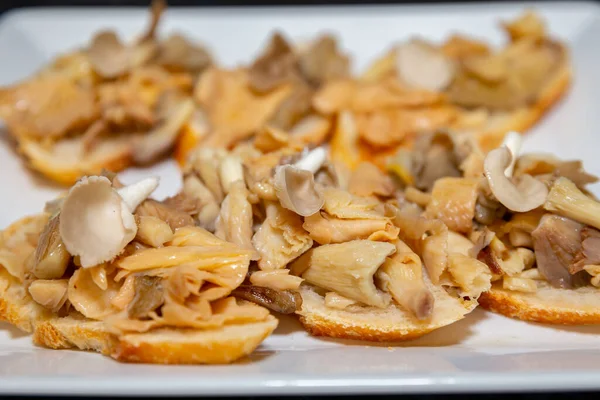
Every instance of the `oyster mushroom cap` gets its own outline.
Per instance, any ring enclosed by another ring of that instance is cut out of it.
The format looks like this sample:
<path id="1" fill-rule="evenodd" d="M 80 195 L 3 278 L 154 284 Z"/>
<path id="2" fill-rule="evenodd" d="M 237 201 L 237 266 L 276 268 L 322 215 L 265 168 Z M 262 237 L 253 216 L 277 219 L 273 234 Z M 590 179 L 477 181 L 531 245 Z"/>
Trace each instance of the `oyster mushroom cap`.
<path id="1" fill-rule="evenodd" d="M 451 59 L 444 55 L 441 50 L 421 40 L 414 39 L 399 46 L 396 50 L 396 67 L 398 76 L 407 84 L 411 87 L 425 89 L 433 91 L 439 91 L 445 89 L 451 82 L 455 73 L 455 66 Z"/>
<path id="2" fill-rule="evenodd" d="M 275 175 L 273 181 L 276 194 L 280 202 L 283 207 L 305 217 L 312 215 L 319 211 L 324 203 L 324 199 L 321 193 L 317 190 L 314 178 L 314 174 L 310 171 L 302 169 L 292 165 L 283 165 L 276 168 Z"/>
<path id="3" fill-rule="evenodd" d="M 133 213 L 134 209 L 153 192 L 158 185 L 158 178 L 148 178 L 115 191 L 110 180 L 105 177 L 92 176 L 85 177 L 72 187 L 66 197 L 62 207 L 59 228 L 59 232 L 67 250 L 71 255 L 80 257 L 80 263 L 83 268 L 88 268 L 113 259 L 122 251 L 127 244 L 135 238 L 137 231 L 137 227 Z"/>
<path id="4" fill-rule="evenodd" d="M 111 31 L 104 31 L 97 34 L 93 39 L 88 51 L 88 56 L 93 68 L 98 74 L 104 78 L 115 78 L 124 74 L 130 68 L 130 54 L 126 46 L 121 43 L 117 34 Z"/>
<path id="5" fill-rule="evenodd" d="M 516 212 L 526 212 L 539 207 L 544 204 L 548 195 L 548 189 L 545 184 L 535 179 L 529 175 L 523 175 L 516 183 L 506 176 L 505 172 L 512 162 L 513 156 L 508 147 L 503 146 L 489 152 L 484 161 L 484 173 L 493 195 L 497 198 L 499 202 L 510 210 Z"/>

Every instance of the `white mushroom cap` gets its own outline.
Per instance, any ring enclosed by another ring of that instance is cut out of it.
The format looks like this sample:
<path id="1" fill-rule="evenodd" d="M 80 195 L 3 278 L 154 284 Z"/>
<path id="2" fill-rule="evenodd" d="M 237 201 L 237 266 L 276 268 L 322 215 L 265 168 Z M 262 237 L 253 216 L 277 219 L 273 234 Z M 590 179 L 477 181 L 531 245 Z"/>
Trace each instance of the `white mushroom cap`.
<path id="1" fill-rule="evenodd" d="M 110 180 L 105 177 L 93 176 L 83 178 L 71 188 L 64 201 L 61 212 L 59 231 L 66 248 L 71 255 L 80 257 L 80 263 L 83 268 L 92 267 L 104 262 L 114 259 L 135 236 L 137 232 L 137 227 L 133 213 L 139 204 L 147 198 L 158 186 L 158 178 L 148 178 L 134 184 L 122 188 L 117 191 L 113 188 Z"/>
<path id="2" fill-rule="evenodd" d="M 489 152 L 484 161 L 484 172 L 491 190 L 498 201 L 510 210 L 516 212 L 526 212 L 539 207 L 544 204 L 548 195 L 548 190 L 545 184 L 535 179 L 529 175 L 522 175 L 517 183 L 505 175 L 507 168 L 511 166 L 514 156 L 507 146 L 503 146 Z"/>

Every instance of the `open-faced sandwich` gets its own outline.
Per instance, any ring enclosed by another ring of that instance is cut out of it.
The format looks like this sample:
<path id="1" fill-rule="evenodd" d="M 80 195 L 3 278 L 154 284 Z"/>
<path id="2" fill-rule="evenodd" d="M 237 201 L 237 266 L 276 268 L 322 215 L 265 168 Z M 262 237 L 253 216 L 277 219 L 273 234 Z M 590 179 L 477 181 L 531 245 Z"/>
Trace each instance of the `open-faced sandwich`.
<path id="1" fill-rule="evenodd" d="M 44 213 L 19 220 L 0 234 L 0 317 L 27 332 L 33 332 L 34 343 L 56 349 L 74 348 L 97 351 L 121 361 L 152 363 L 224 363 L 233 361 L 252 352 L 277 326 L 277 321 L 265 308 L 232 296 L 232 292 L 245 280 L 254 251 L 223 240 L 194 224 L 195 204 L 179 196 L 160 202 L 146 198 L 158 185 L 157 179 L 151 178 L 123 187 L 115 177 L 92 176 L 81 179 L 65 196 L 52 202 Z"/>
<path id="2" fill-rule="evenodd" d="M 178 144 L 178 161 L 183 162 L 190 149 L 197 144 L 226 146 L 270 129 L 277 138 L 283 131 L 293 134 L 301 134 L 313 144 L 325 141 L 331 135 L 332 158 L 354 168 L 364 160 L 383 166 L 387 158 L 401 148 L 410 148 L 421 134 L 438 129 L 450 129 L 472 135 L 486 152 L 498 146 L 506 132 L 513 130 L 523 132 L 534 124 L 565 94 L 571 79 L 571 69 L 568 52 L 564 44 L 548 36 L 543 20 L 530 11 L 513 22 L 502 24 L 510 39 L 500 51 L 483 42 L 456 35 L 438 45 L 417 38 L 397 45 L 359 77 L 350 76 L 349 58 L 340 51 L 333 38 L 325 36 L 305 46 L 294 46 L 278 34 L 274 35 L 265 49 L 249 67 L 234 71 L 217 70 L 203 75 L 195 91 L 196 103 L 206 116 L 204 129 L 185 130 Z M 235 113 L 237 118 L 231 118 L 233 107 L 248 111 Z M 259 107 L 260 101 L 265 102 L 258 113 L 254 106 Z"/>
<path id="3" fill-rule="evenodd" d="M 332 35 L 322 35 L 307 43 L 295 44 L 276 31 L 260 55 L 249 64 L 232 69 L 218 68 L 207 50 L 176 34 L 162 40 L 156 33 L 165 1 L 155 0 L 149 27 L 138 39 L 126 44 L 112 31 L 98 32 L 86 47 L 59 57 L 28 80 L 0 90 L 0 115 L 17 147 L 31 168 L 58 182 L 71 185 L 81 176 L 99 174 L 103 168 L 117 172 L 131 165 L 149 164 L 175 149 L 175 157 L 183 164 L 192 149 L 199 145 L 228 149 L 257 135 L 266 135 L 276 142 L 289 132 L 306 145 L 319 146 L 331 137 L 332 157 L 353 169 L 364 160 L 383 166 L 387 157 L 401 148 L 410 148 L 421 133 L 441 128 L 450 128 L 473 135 L 486 151 L 496 147 L 508 130 L 524 131 L 536 122 L 566 91 L 572 74 L 565 45 L 548 36 L 543 21 L 533 13 L 528 13 L 511 23 L 503 24 L 511 40 L 502 50 L 495 50 L 482 42 L 455 35 L 439 46 L 417 38 L 397 45 L 360 76 L 352 76 L 350 59 Z"/>
<path id="4" fill-rule="evenodd" d="M 87 47 L 59 57 L 32 77 L 18 84 L 0 89 L 0 117 L 4 122 L 19 151 L 33 169 L 58 182 L 72 184 L 83 175 L 99 174 L 103 168 L 117 171 L 134 164 L 148 164 L 170 151 L 181 129 L 195 118 L 191 94 L 195 80 L 212 63 L 210 55 L 205 49 L 189 42 L 183 36 L 175 34 L 163 40 L 157 37 L 156 30 L 165 5 L 163 1 L 158 0 L 153 3 L 151 22 L 146 32 L 132 43 L 123 44 L 115 32 L 105 31 L 97 33 Z"/>

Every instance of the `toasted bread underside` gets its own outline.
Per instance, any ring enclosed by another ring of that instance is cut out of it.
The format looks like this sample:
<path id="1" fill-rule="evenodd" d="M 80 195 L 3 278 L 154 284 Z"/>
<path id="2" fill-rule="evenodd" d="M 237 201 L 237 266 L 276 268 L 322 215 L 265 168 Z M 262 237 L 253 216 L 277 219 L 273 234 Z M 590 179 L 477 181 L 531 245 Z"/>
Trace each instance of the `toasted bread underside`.
<path id="1" fill-rule="evenodd" d="M 431 286 L 435 301 L 433 316 L 429 320 L 423 321 L 418 320 L 411 314 L 392 303 L 385 309 L 373 307 L 350 306 L 343 310 L 334 309 L 326 306 L 323 297 L 308 285 L 302 285 L 301 292 L 303 303 L 302 308 L 299 313 L 301 323 L 310 334 L 317 336 L 382 342 L 393 341 L 401 341 L 418 338 L 434 330 L 453 323 L 461 319 L 476 307 L 477 301 L 466 301 L 449 295 L 443 288 Z"/>
<path id="2" fill-rule="evenodd" d="M 221 328 L 201 330 L 179 329 L 160 329 L 145 333 L 117 335 L 110 333 L 102 322 L 89 320 L 76 313 L 66 317 L 57 317 L 35 303 L 21 285 L 4 270 L 0 270 L 0 320 L 4 320 L 27 332 L 33 332 L 33 340 L 35 344 L 54 349 L 75 349 L 96 351 L 109 356 L 119 361 L 128 362 L 166 364 L 218 364 L 229 363 L 253 352 L 277 327 L 278 320 L 270 315 L 265 321 L 225 326 Z"/>
<path id="3" fill-rule="evenodd" d="M 539 284 L 536 293 L 527 293 L 508 290 L 503 289 L 500 283 L 495 283 L 489 291 L 480 297 L 479 302 L 482 307 L 491 311 L 510 317 L 527 321 L 567 325 L 600 324 L 600 290 L 590 286 L 573 289 L 562 289 L 554 288 L 546 283 Z"/>
<path id="4" fill-rule="evenodd" d="M 26 158 L 31 168 L 51 179 L 62 184 L 71 185 L 84 175 L 97 175 L 104 169 L 115 172 L 120 171 L 132 165 L 131 140 L 126 138 L 100 139 L 90 151 L 84 152 L 82 138 L 66 139 L 62 140 L 53 145 L 49 146 L 30 140 L 21 140 L 19 144 L 19 150 Z"/>

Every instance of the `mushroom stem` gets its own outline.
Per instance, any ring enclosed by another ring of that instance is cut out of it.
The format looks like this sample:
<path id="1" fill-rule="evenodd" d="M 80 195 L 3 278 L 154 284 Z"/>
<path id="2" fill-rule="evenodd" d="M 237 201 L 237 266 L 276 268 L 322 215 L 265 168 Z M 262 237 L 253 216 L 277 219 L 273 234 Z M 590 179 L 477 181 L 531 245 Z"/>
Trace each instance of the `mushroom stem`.
<path id="1" fill-rule="evenodd" d="M 506 177 L 512 177 L 514 168 L 522 146 L 522 137 L 520 133 L 513 131 L 509 131 L 506 135 L 503 141 L 502 145 L 506 147 L 511 153 L 512 157 L 511 161 L 509 165 L 504 172 Z"/>
<path id="2" fill-rule="evenodd" d="M 130 185 L 124 187 L 117 190 L 117 192 L 123 200 L 131 212 L 134 212 L 137 207 L 158 187 L 159 181 L 159 177 L 150 177 Z"/>
<path id="3" fill-rule="evenodd" d="M 306 170 L 312 172 L 313 174 L 317 172 L 322 166 L 326 159 L 326 150 L 322 147 L 317 147 L 309 152 L 301 159 L 294 164 L 294 166 L 302 170 Z"/>
<path id="4" fill-rule="evenodd" d="M 546 210 L 581 223 L 589 225 L 600 230 L 600 203 L 596 201 L 579 190 L 575 184 L 567 178 L 562 177 L 557 179 L 551 189 L 544 206 Z"/>

